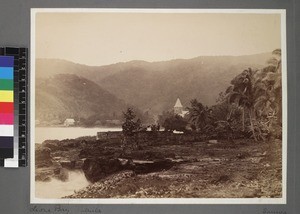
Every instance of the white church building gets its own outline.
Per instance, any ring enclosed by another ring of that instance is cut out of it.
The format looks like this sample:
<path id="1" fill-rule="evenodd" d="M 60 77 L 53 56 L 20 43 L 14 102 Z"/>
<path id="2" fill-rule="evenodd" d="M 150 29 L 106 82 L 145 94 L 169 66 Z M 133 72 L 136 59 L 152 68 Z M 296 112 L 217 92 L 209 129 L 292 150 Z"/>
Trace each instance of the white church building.
<path id="1" fill-rule="evenodd" d="M 183 110 L 184 109 L 179 98 L 178 97 L 174 106 L 174 114 L 178 115 L 182 117 L 183 117 L 187 114 L 188 114 L 189 111 Z"/>

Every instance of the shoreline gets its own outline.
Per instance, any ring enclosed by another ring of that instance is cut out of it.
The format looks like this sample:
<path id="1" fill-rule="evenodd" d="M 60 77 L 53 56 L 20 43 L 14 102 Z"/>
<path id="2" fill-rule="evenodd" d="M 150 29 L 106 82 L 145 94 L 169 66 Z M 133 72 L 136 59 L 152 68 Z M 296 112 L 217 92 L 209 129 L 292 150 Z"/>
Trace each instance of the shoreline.
<path id="1" fill-rule="evenodd" d="M 266 143 L 256 142 L 251 139 L 220 140 L 214 141 L 183 141 L 171 140 L 167 141 L 154 139 L 141 143 L 137 148 L 122 147 L 121 139 L 102 140 L 82 139 L 50 140 L 36 147 L 36 181 L 41 180 L 47 187 L 47 182 L 53 178 L 68 182 L 65 175 L 65 170 L 83 170 L 85 177 L 91 184 L 63 198 L 144 198 L 159 197 L 174 198 L 182 197 L 191 198 L 209 198 L 213 197 L 222 198 L 243 198 L 247 197 L 254 198 L 267 197 L 276 198 L 282 195 L 281 189 L 282 181 L 281 175 L 282 165 L 280 157 L 282 147 L 281 140 Z"/>

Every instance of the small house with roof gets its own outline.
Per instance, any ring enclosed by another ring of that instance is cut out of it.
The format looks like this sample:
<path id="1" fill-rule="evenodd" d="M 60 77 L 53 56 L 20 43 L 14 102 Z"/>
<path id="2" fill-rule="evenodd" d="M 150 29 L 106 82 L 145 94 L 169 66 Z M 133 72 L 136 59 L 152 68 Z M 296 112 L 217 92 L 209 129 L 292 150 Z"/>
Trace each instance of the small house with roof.
<path id="1" fill-rule="evenodd" d="M 64 126 L 68 126 L 67 127 L 71 126 L 75 126 L 75 120 L 71 118 L 67 118 L 64 122 Z"/>

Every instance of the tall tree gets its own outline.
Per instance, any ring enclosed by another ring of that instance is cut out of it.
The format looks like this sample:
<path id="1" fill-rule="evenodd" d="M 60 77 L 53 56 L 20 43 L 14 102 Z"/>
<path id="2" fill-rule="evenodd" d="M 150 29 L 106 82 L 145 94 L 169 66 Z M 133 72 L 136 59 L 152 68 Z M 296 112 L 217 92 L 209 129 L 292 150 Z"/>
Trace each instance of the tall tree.
<path id="1" fill-rule="evenodd" d="M 262 69 L 256 74 L 256 78 L 255 87 L 256 88 L 255 95 L 256 99 L 254 107 L 256 112 L 259 116 L 260 122 L 267 131 L 268 135 L 281 136 L 282 110 L 282 75 L 281 50 L 277 49 L 272 52 L 273 56 L 268 62 L 268 66 Z"/>
<path id="2" fill-rule="evenodd" d="M 256 74 L 256 80 L 255 84 L 256 90 L 256 95 L 257 99 L 255 104 L 255 108 L 258 113 L 264 116 L 271 115 L 275 115 L 281 124 L 282 118 L 282 84 L 281 61 L 281 49 L 277 49 L 272 52 L 273 56 L 268 62 L 268 66 L 264 68 Z"/>
<path id="3" fill-rule="evenodd" d="M 123 115 L 125 120 L 123 124 L 122 125 L 122 131 L 124 135 L 124 136 L 131 137 L 138 131 L 141 129 L 141 123 L 140 119 L 135 120 L 136 115 L 135 115 L 134 111 L 130 108 L 128 108 L 126 112 L 123 112 Z"/>
<path id="4" fill-rule="evenodd" d="M 282 122 L 282 66 L 281 53 L 281 49 L 277 49 L 272 52 L 274 57 L 272 58 L 272 62 L 275 67 L 275 71 L 273 72 L 269 72 L 269 74 L 264 78 L 264 82 L 265 81 L 272 85 L 271 88 L 274 94 L 274 102 L 276 106 L 276 114 L 280 123 Z"/>
<path id="5" fill-rule="evenodd" d="M 189 119 L 192 124 L 196 126 L 197 129 L 201 129 L 205 127 L 204 126 L 208 124 L 211 118 L 210 117 L 210 109 L 206 106 L 205 106 L 201 103 L 196 100 L 198 99 L 194 99 L 190 101 L 191 107 L 188 107 L 189 115 Z"/>
<path id="6" fill-rule="evenodd" d="M 258 139 L 257 138 L 254 125 L 255 117 L 254 105 L 255 101 L 254 91 L 255 91 L 254 85 L 255 79 L 254 80 L 255 73 L 258 71 L 255 71 L 250 68 L 248 68 L 234 78 L 231 82 L 232 86 L 227 90 L 227 95 L 229 103 L 234 103 L 240 107 L 242 108 L 242 121 L 243 127 L 242 129 L 244 132 L 245 128 L 245 114 L 248 113 L 249 117 L 251 131 L 253 136 L 256 141 Z"/>
<path id="7" fill-rule="evenodd" d="M 231 86 L 226 90 L 229 103 L 236 103 L 242 110 L 242 123 L 245 124 L 245 115 L 248 114 L 251 129 L 254 139 L 258 140 L 259 138 L 264 139 L 260 126 L 263 120 L 268 120 L 269 126 L 270 126 L 278 119 L 281 124 L 282 104 L 282 87 L 281 80 L 282 82 L 281 65 L 281 49 L 277 49 L 272 52 L 273 56 L 268 62 L 268 66 L 260 70 L 254 70 L 250 69 L 245 70 L 231 81 Z M 245 126 L 243 124 L 243 131 Z"/>

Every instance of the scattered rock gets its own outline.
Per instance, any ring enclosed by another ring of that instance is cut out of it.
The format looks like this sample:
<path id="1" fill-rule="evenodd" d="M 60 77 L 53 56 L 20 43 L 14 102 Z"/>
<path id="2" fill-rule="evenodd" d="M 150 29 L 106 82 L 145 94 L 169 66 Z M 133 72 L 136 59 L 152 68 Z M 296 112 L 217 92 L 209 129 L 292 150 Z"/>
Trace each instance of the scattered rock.
<path id="1" fill-rule="evenodd" d="M 241 152 L 243 153 L 238 153 L 236 156 L 236 158 L 240 159 L 244 159 L 250 156 L 251 155 L 247 152 Z"/>
<path id="2" fill-rule="evenodd" d="M 41 181 L 46 182 L 51 181 L 51 177 L 52 177 L 54 172 L 53 171 L 52 169 L 38 168 L 40 169 L 36 169 L 35 177 L 35 181 Z"/>
<path id="3" fill-rule="evenodd" d="M 45 140 L 42 144 L 43 147 L 49 148 L 52 152 L 56 151 L 60 149 L 61 145 L 59 140 Z M 60 143 L 60 147 L 59 145 Z"/>
<path id="4" fill-rule="evenodd" d="M 61 168 L 59 171 L 59 173 L 55 175 L 55 179 L 56 178 L 60 180 L 65 182 L 69 180 L 69 171 L 67 169 Z M 58 169 L 54 169 L 57 171 L 58 171 Z"/>
<path id="5" fill-rule="evenodd" d="M 82 168 L 84 172 L 87 179 L 93 183 L 107 176 L 120 171 L 124 169 L 124 165 L 122 165 L 121 161 L 117 159 L 96 158 L 89 158 L 84 161 Z"/>
<path id="6" fill-rule="evenodd" d="M 121 163 L 122 166 L 131 165 L 132 165 L 132 160 L 130 159 L 126 159 L 118 158 L 118 159 Z"/>
<path id="7" fill-rule="evenodd" d="M 208 143 L 213 144 L 217 144 L 219 142 L 216 140 L 209 140 Z"/>
<path id="8" fill-rule="evenodd" d="M 72 160 L 74 161 L 60 161 L 61 166 L 64 168 L 71 169 L 75 169 L 75 167 L 76 161 Z"/>
<path id="9" fill-rule="evenodd" d="M 85 159 L 82 159 L 75 161 L 75 169 L 82 169 L 84 162 Z"/>
<path id="10" fill-rule="evenodd" d="M 137 163 L 139 162 L 134 163 L 134 165 L 133 170 L 138 174 L 148 173 L 160 171 L 165 170 L 167 170 L 173 167 L 175 163 L 173 161 L 166 159 L 162 159 L 164 160 L 159 160 L 151 162 L 143 162 Z"/>
<path id="11" fill-rule="evenodd" d="M 51 149 L 46 147 L 41 146 L 37 146 L 35 152 L 35 164 L 37 168 L 44 167 L 48 167 L 53 165 L 51 154 Z"/>
<path id="12" fill-rule="evenodd" d="M 210 136 L 201 144 L 180 144 L 173 141 L 168 144 L 163 140 L 154 143 L 150 146 L 141 144 L 141 150 L 129 148 L 129 152 L 125 153 L 126 149 L 122 148 L 120 142 L 98 142 L 94 140 L 82 141 L 76 140 L 67 140 L 59 141 L 62 145 L 52 141 L 46 142 L 42 145 L 36 146 L 36 173 L 35 177 L 37 181 L 49 181 L 54 178 L 67 181 L 69 177 L 69 169 L 82 169 L 87 179 L 93 184 L 71 196 L 75 198 L 102 198 L 141 197 L 193 197 L 197 198 L 216 197 L 242 198 L 249 197 L 281 197 L 281 187 L 282 175 L 280 158 L 281 152 L 281 144 L 272 144 L 269 150 L 268 144 L 255 144 L 254 140 L 240 139 L 232 141 L 207 140 L 216 139 Z M 61 146 L 57 151 L 57 145 Z M 262 189 L 262 193 L 256 189 Z"/>
<path id="13" fill-rule="evenodd" d="M 218 177 L 218 178 L 214 180 L 213 179 L 211 183 L 216 184 L 225 183 L 229 181 L 230 181 L 230 177 L 227 175 L 222 175 Z"/>

